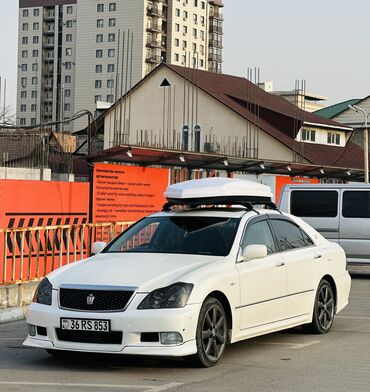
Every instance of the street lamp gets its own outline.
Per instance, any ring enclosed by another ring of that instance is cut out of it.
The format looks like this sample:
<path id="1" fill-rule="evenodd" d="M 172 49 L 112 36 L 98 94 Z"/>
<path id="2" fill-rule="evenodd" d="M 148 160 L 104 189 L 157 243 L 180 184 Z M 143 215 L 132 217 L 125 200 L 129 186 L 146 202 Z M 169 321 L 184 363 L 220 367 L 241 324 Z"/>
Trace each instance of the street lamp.
<path id="1" fill-rule="evenodd" d="M 365 171 L 364 177 L 365 183 L 369 183 L 369 168 L 368 147 L 368 127 L 367 123 L 368 119 L 368 114 L 362 109 L 355 105 L 348 105 L 348 107 L 358 113 L 360 113 L 361 112 L 364 116 L 364 122 L 365 126 L 364 133 L 364 173 Z"/>

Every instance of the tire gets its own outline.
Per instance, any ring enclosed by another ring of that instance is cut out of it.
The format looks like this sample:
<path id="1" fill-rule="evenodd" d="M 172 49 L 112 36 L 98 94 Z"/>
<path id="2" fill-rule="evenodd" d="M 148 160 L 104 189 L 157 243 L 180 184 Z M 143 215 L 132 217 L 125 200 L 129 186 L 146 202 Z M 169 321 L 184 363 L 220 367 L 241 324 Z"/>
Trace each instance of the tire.
<path id="1" fill-rule="evenodd" d="M 306 325 L 305 329 L 309 332 L 317 334 L 324 334 L 329 332 L 333 324 L 335 312 L 335 299 L 333 289 L 329 282 L 325 280 L 322 280 L 319 285 L 316 295 L 314 306 L 313 314 L 313 318 L 311 323 Z"/>
<path id="2" fill-rule="evenodd" d="M 211 367 L 216 365 L 220 361 L 225 349 L 227 341 L 227 321 L 225 311 L 221 303 L 216 299 L 211 297 L 206 299 L 201 308 L 197 325 L 196 336 L 197 354 L 184 358 L 187 362 L 194 366 L 201 367 Z"/>

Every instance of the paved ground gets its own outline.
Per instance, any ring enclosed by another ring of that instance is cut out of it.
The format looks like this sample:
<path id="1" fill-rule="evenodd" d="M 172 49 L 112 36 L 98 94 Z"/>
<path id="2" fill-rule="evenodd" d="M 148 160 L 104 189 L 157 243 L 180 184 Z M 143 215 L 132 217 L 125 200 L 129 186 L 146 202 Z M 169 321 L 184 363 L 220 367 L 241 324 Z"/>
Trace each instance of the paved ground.
<path id="1" fill-rule="evenodd" d="M 331 333 L 323 336 L 306 335 L 299 329 L 269 335 L 229 346 L 222 362 L 217 367 L 209 369 L 190 369 L 180 360 L 175 361 L 125 358 L 118 356 L 76 356 L 67 361 L 52 358 L 45 351 L 22 347 L 22 342 L 26 334 L 26 322 L 18 322 L 0 325 L 0 391 L 29 391 L 33 392 L 56 391 L 78 392 L 87 391 L 109 392 L 114 391 L 152 392 L 163 391 L 216 391 L 301 392 L 334 392 L 370 391 L 370 268 L 352 272 L 353 283 L 349 307 L 338 316 Z"/>

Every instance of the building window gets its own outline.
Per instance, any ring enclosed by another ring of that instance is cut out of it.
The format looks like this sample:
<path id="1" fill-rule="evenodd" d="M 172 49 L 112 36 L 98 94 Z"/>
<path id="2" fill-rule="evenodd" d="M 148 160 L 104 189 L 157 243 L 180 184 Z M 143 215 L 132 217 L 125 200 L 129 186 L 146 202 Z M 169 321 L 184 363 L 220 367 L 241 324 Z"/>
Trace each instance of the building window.
<path id="1" fill-rule="evenodd" d="M 100 28 L 104 27 L 104 20 L 102 19 L 98 19 L 97 22 L 97 27 Z"/>
<path id="2" fill-rule="evenodd" d="M 37 36 L 33 36 L 33 44 L 38 44 L 39 42 L 39 37 Z"/>
<path id="3" fill-rule="evenodd" d="M 108 49 L 108 57 L 115 57 L 115 49 Z"/>
<path id="4" fill-rule="evenodd" d="M 66 27 L 68 28 L 72 28 L 72 20 L 67 20 L 66 23 Z"/>
<path id="5" fill-rule="evenodd" d="M 97 4 L 97 12 L 104 12 L 104 4 Z"/>
<path id="6" fill-rule="evenodd" d="M 187 34 L 188 30 L 187 26 L 183 26 L 183 33 L 186 34 Z"/>
<path id="7" fill-rule="evenodd" d="M 176 8 L 175 11 L 175 15 L 176 17 L 180 17 L 180 9 Z"/>
<path id="8" fill-rule="evenodd" d="M 72 34 L 66 34 L 66 42 L 72 42 Z"/>
<path id="9" fill-rule="evenodd" d="M 116 19 L 114 18 L 110 18 L 109 21 L 109 26 L 112 27 L 116 26 Z"/>
<path id="10" fill-rule="evenodd" d="M 108 42 L 115 42 L 115 35 L 114 33 L 110 33 L 108 36 Z"/>
<path id="11" fill-rule="evenodd" d="M 204 66 L 204 60 L 202 59 L 200 59 L 200 67 L 203 68 Z"/>
<path id="12" fill-rule="evenodd" d="M 26 119 L 24 118 L 20 118 L 20 125 L 21 125 L 25 126 L 26 124 Z"/>
<path id="13" fill-rule="evenodd" d="M 102 86 L 102 81 L 100 80 L 95 80 L 95 88 L 101 88 Z"/>
<path id="14" fill-rule="evenodd" d="M 188 11 L 185 10 L 183 13 L 183 17 L 185 21 L 188 17 Z"/>
<path id="15" fill-rule="evenodd" d="M 33 63 L 32 66 L 32 71 L 37 72 L 38 70 L 38 63 Z"/>
<path id="16" fill-rule="evenodd" d="M 101 101 L 101 95 L 95 95 L 95 103 L 99 101 Z"/>
<path id="17" fill-rule="evenodd" d="M 204 9 L 205 9 L 205 1 L 201 1 L 201 8 Z"/>
<path id="18" fill-rule="evenodd" d="M 95 73 L 102 73 L 102 65 L 98 64 L 100 65 L 96 65 L 95 69 Z"/>
<path id="19" fill-rule="evenodd" d="M 109 11 L 116 11 L 116 3 L 109 3 Z"/>
<path id="20" fill-rule="evenodd" d="M 193 42 L 192 47 L 193 52 L 196 52 L 197 50 L 197 46 L 195 42 L 194 44 Z"/>
<path id="21" fill-rule="evenodd" d="M 21 86 L 24 88 L 26 88 L 27 84 L 27 79 L 26 77 L 22 77 L 21 80 Z"/>
<path id="22" fill-rule="evenodd" d="M 180 26 L 177 22 L 175 25 L 175 31 L 178 32 L 180 31 Z"/>
<path id="23" fill-rule="evenodd" d="M 108 81 L 107 79 L 107 88 L 114 88 L 114 81 L 113 79 L 109 79 Z"/>
<path id="24" fill-rule="evenodd" d="M 65 111 L 70 111 L 71 110 L 71 106 L 70 103 L 65 103 L 64 108 Z"/>
<path id="25" fill-rule="evenodd" d="M 113 103 L 113 95 L 107 95 L 107 102 L 112 103 Z"/>
<path id="26" fill-rule="evenodd" d="M 28 37 L 22 37 L 22 44 L 23 44 L 27 45 L 28 43 Z"/>
<path id="27" fill-rule="evenodd" d="M 184 151 L 188 151 L 189 147 L 189 127 L 188 125 L 184 125 L 182 131 L 182 150 Z"/>
<path id="28" fill-rule="evenodd" d="M 38 50 L 33 50 L 32 53 L 32 57 L 38 57 Z"/>
<path id="29" fill-rule="evenodd" d="M 329 132 L 327 138 L 328 145 L 329 144 L 333 144 L 340 145 L 340 134 L 338 133 L 333 133 Z"/>
<path id="30" fill-rule="evenodd" d="M 26 99 L 27 97 L 27 91 L 21 91 L 21 99 Z"/>
<path id="31" fill-rule="evenodd" d="M 36 77 L 32 77 L 32 84 L 35 85 L 37 84 L 38 80 L 38 78 Z"/>
<path id="32" fill-rule="evenodd" d="M 66 89 L 65 92 L 65 97 L 67 97 L 67 98 L 71 96 L 71 90 L 70 89 Z"/>
<path id="33" fill-rule="evenodd" d="M 96 37 L 96 42 L 98 43 L 102 43 L 103 41 L 103 34 L 98 34 Z"/>
<path id="34" fill-rule="evenodd" d="M 23 17 L 28 17 L 29 16 L 29 12 L 28 9 L 23 10 L 23 14 L 22 12 Z"/>
<path id="35" fill-rule="evenodd" d="M 71 76 L 70 75 L 66 75 L 65 78 L 65 83 L 67 84 L 71 83 Z"/>
<path id="36" fill-rule="evenodd" d="M 177 63 L 179 60 L 179 54 L 177 53 L 175 53 L 174 58 Z"/>
<path id="37" fill-rule="evenodd" d="M 33 30 L 39 30 L 39 24 L 40 23 L 37 22 L 33 23 Z"/>
<path id="38" fill-rule="evenodd" d="M 316 132 L 313 130 L 309 130 L 303 129 L 302 132 L 302 141 L 308 141 L 315 142 Z"/>
<path id="39" fill-rule="evenodd" d="M 27 64 L 22 64 L 20 68 L 21 68 L 21 71 L 27 71 Z"/>
<path id="40" fill-rule="evenodd" d="M 175 46 L 178 47 L 179 47 L 180 42 L 179 39 L 176 38 L 175 41 Z"/>
<path id="41" fill-rule="evenodd" d="M 200 30 L 200 36 L 203 41 L 204 41 L 205 38 L 205 34 L 203 30 Z"/>
<path id="42" fill-rule="evenodd" d="M 194 7 L 198 7 L 198 0 L 194 0 Z"/>
<path id="43" fill-rule="evenodd" d="M 205 18 L 206 17 L 202 16 L 200 18 L 202 26 L 204 26 L 205 22 Z"/>
<path id="44" fill-rule="evenodd" d="M 97 50 L 96 51 L 96 58 L 102 58 L 103 56 L 103 50 L 99 49 Z"/>
<path id="45" fill-rule="evenodd" d="M 31 104 L 31 112 L 36 112 L 37 106 L 36 108 L 36 104 Z"/>
<path id="46" fill-rule="evenodd" d="M 73 12 L 73 7 L 71 6 L 67 6 L 67 14 L 72 14 Z"/>
<path id="47" fill-rule="evenodd" d="M 193 21 L 196 25 L 198 21 L 198 15 L 197 14 L 193 14 Z"/>
<path id="48" fill-rule="evenodd" d="M 69 70 L 73 67 L 72 66 L 71 62 L 65 62 L 64 65 L 65 65 L 65 69 Z"/>
<path id="49" fill-rule="evenodd" d="M 28 23 L 23 23 L 22 26 L 22 30 L 24 31 L 28 31 Z"/>
<path id="50" fill-rule="evenodd" d="M 67 55 L 65 56 L 71 56 L 72 54 L 72 48 L 66 48 L 65 54 Z"/>
<path id="51" fill-rule="evenodd" d="M 193 28 L 193 37 L 196 38 L 197 38 L 197 29 Z"/>
<path id="52" fill-rule="evenodd" d="M 31 125 L 36 125 L 36 118 L 31 118 Z"/>
<path id="53" fill-rule="evenodd" d="M 21 56 L 23 58 L 28 58 L 28 51 L 27 50 L 23 50 Z"/>
<path id="54" fill-rule="evenodd" d="M 21 104 L 20 107 L 20 111 L 22 112 L 26 112 L 26 108 L 27 110 L 26 104 Z"/>
<path id="55" fill-rule="evenodd" d="M 115 65 L 113 64 L 108 64 L 107 67 L 107 72 L 112 73 L 114 73 L 115 69 Z"/>
<path id="56" fill-rule="evenodd" d="M 36 92 L 35 90 L 31 92 L 31 97 L 33 98 L 37 98 L 37 90 Z"/>
<path id="57" fill-rule="evenodd" d="M 40 12 L 41 11 L 37 8 L 36 7 L 33 11 L 33 15 L 34 17 L 38 17 Z"/>

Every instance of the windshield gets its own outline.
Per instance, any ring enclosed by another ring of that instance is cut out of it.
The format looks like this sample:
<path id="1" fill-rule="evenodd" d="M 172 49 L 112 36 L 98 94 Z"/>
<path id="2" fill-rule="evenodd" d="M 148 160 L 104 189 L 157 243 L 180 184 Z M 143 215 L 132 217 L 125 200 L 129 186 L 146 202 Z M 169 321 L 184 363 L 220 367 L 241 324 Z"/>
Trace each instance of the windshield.
<path id="1" fill-rule="evenodd" d="M 188 254 L 196 254 L 222 256 L 228 255 L 231 249 L 235 235 L 240 219 L 232 218 L 208 217 L 197 217 L 193 216 L 185 217 L 168 216 L 164 217 L 149 217 L 144 219 L 124 232 L 105 249 L 104 253 L 119 252 L 165 253 Z"/>

